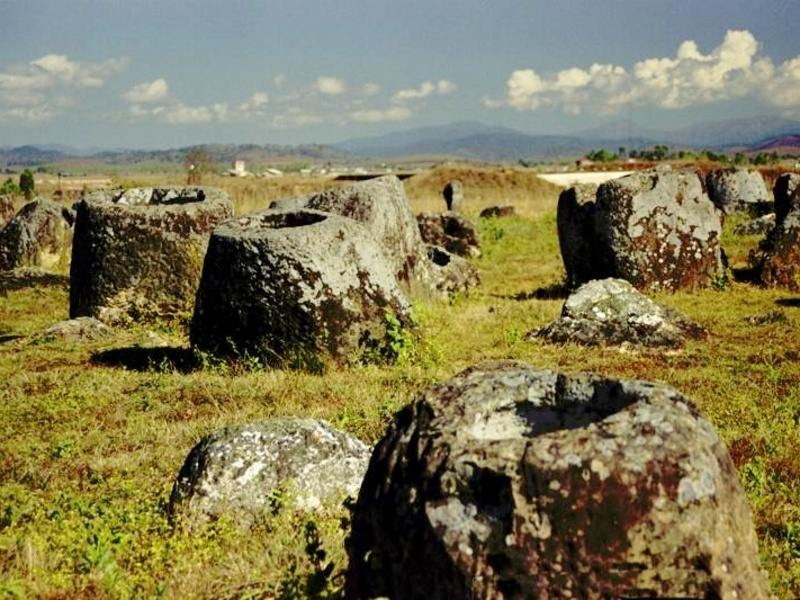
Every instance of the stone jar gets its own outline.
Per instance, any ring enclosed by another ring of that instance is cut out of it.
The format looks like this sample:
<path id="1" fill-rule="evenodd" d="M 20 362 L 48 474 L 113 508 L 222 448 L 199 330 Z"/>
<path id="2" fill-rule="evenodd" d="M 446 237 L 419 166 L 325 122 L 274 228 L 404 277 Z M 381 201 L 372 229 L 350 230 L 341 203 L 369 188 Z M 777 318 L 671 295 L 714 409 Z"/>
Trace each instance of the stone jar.
<path id="1" fill-rule="evenodd" d="M 198 285 L 209 237 L 215 226 L 233 215 L 233 206 L 226 193 L 218 188 L 134 188 L 119 192 L 102 192 L 90 194 L 76 205 L 76 219 L 70 275 L 70 317 L 92 316 L 111 324 L 133 321 L 150 321 L 172 317 L 191 311 Z"/>
<path id="2" fill-rule="evenodd" d="M 212 237 L 206 259 L 191 328 L 191 343 L 198 348 L 222 356 L 257 356 L 268 364 L 318 370 L 328 360 L 345 363 L 363 353 L 381 352 L 392 321 L 399 326 L 410 326 L 410 305 L 404 293 L 399 289 L 392 266 L 369 230 L 352 219 L 318 211 L 306 209 L 294 211 L 263 211 L 232 220 L 217 228 Z"/>
<path id="3" fill-rule="evenodd" d="M 767 598 L 769 593 L 765 574 L 759 568 L 756 536 L 745 495 L 724 444 L 690 401 L 667 386 L 640 381 L 613 380 L 591 375 L 563 375 L 512 362 L 480 364 L 428 389 L 397 415 L 374 451 L 353 515 L 346 588 L 348 598 L 654 598 Z"/>

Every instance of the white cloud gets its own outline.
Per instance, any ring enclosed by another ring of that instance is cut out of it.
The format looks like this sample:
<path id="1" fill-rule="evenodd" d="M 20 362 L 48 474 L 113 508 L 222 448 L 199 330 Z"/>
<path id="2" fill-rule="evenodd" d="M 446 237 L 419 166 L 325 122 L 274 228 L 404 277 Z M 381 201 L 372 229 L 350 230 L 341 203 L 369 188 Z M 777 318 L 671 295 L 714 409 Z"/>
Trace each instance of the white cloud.
<path id="1" fill-rule="evenodd" d="M 437 82 L 436 87 L 436 92 L 441 95 L 449 94 L 454 92 L 457 88 L 456 84 L 448 80 L 442 79 Z"/>
<path id="2" fill-rule="evenodd" d="M 322 76 L 317 79 L 316 87 L 319 92 L 326 95 L 338 95 L 343 94 L 346 90 L 345 82 L 341 79 L 334 77 Z"/>
<path id="3" fill-rule="evenodd" d="M 513 71 L 508 79 L 505 98 L 485 98 L 484 105 L 491 108 L 506 106 L 521 110 L 534 110 L 544 107 L 556 107 L 566 112 L 577 113 L 587 109 L 609 112 L 630 105 L 647 105 L 670 109 L 713 103 L 748 96 L 758 97 L 765 103 L 781 107 L 800 106 L 800 55 L 776 67 L 768 57 L 759 56 L 760 44 L 750 31 L 727 31 L 721 44 L 705 55 L 693 40 L 686 40 L 679 45 L 674 56 L 645 58 L 635 63 L 629 71 L 619 65 L 595 64 L 586 69 L 572 67 L 544 77 L 531 68 Z"/>
<path id="4" fill-rule="evenodd" d="M 31 66 L 39 69 L 54 79 L 80 87 L 102 87 L 108 77 L 125 69 L 128 63 L 128 59 L 122 58 L 110 59 L 96 63 L 82 63 L 70 60 L 67 56 L 63 55 L 50 54 L 30 62 Z"/>
<path id="5" fill-rule="evenodd" d="M 129 102 L 137 104 L 144 103 L 151 103 L 161 101 L 167 97 L 169 93 L 169 88 L 167 83 L 162 77 L 151 82 L 144 82 L 133 87 L 124 94 L 123 98 Z"/>
<path id="6" fill-rule="evenodd" d="M 263 92 L 256 92 L 244 102 L 240 104 L 238 108 L 242 113 L 249 114 L 263 114 L 263 108 L 270 102 L 270 98 L 268 94 Z"/>
<path id="7" fill-rule="evenodd" d="M 776 69 L 768 87 L 765 91 L 768 94 L 772 104 L 779 107 L 796 107 L 800 106 L 800 55 L 783 63 Z"/>
<path id="8" fill-rule="evenodd" d="M 283 129 L 293 127 L 302 127 L 320 123 L 324 120 L 321 116 L 307 111 L 299 107 L 291 107 L 283 113 L 274 116 L 272 120 L 272 125 L 277 128 Z"/>
<path id="9" fill-rule="evenodd" d="M 198 106 L 194 107 L 180 103 L 166 108 L 163 112 L 163 117 L 166 122 L 173 124 L 186 124 L 210 122 L 214 117 L 214 112 L 210 107 L 204 106 Z"/>
<path id="10" fill-rule="evenodd" d="M 272 83 L 277 89 L 281 89 L 285 84 L 287 79 L 285 74 L 281 73 L 273 77 Z"/>
<path id="11" fill-rule="evenodd" d="M 392 101 L 396 103 L 402 103 L 407 101 L 425 98 L 433 94 L 445 95 L 454 92 L 457 88 L 456 84 L 448 80 L 442 79 L 435 83 L 428 81 L 422 82 L 418 88 L 409 88 L 400 90 L 392 96 Z"/>
<path id="12" fill-rule="evenodd" d="M 409 119 L 412 115 L 411 110 L 405 106 L 395 106 L 385 109 L 373 109 L 353 111 L 349 116 L 353 121 L 365 123 L 392 122 L 403 121 Z"/>
<path id="13" fill-rule="evenodd" d="M 61 109 L 74 104 L 69 95 L 81 89 L 98 88 L 103 86 L 108 78 L 124 70 L 129 62 L 126 58 L 114 58 L 98 62 L 79 62 L 60 54 L 48 54 L 24 64 L 9 66 L 0 72 L 0 118 L 30 121 L 41 121 L 49 119 L 57 115 Z"/>

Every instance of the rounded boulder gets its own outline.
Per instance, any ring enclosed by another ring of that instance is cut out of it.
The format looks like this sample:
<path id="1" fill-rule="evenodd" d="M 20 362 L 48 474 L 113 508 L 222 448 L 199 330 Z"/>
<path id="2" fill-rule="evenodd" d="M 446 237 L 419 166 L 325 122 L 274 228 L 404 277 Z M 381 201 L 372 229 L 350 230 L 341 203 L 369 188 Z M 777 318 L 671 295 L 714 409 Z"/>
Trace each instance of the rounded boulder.
<path id="1" fill-rule="evenodd" d="M 347 496 L 357 494 L 368 462 L 370 448 L 350 434 L 337 430 L 324 421 L 294 418 L 276 418 L 271 420 L 224 428 L 207 435 L 190 451 L 175 481 L 169 503 L 169 512 L 174 517 L 180 516 L 192 527 L 224 515 L 245 526 L 272 509 L 277 499 L 285 493 L 295 507 L 302 510 L 319 510 L 326 503 L 340 501 Z"/>

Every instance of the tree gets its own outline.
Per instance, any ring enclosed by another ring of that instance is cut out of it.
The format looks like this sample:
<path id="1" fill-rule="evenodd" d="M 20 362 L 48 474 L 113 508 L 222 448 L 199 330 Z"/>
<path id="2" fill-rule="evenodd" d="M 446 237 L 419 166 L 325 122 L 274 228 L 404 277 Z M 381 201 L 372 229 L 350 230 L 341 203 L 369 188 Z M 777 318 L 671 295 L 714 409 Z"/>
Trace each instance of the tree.
<path id="1" fill-rule="evenodd" d="M 32 199 L 35 189 L 34 178 L 33 174 L 29 169 L 25 169 L 20 175 L 19 180 L 19 188 L 26 200 Z"/>
<path id="2" fill-rule="evenodd" d="M 0 187 L 0 195 L 18 195 L 20 192 L 19 186 L 9 177 Z"/>
<path id="3" fill-rule="evenodd" d="M 188 151 L 184 159 L 184 164 L 187 170 L 187 184 L 192 185 L 199 185 L 202 181 L 203 174 L 211 169 L 211 159 L 207 151 L 201 147 L 195 147 Z"/>

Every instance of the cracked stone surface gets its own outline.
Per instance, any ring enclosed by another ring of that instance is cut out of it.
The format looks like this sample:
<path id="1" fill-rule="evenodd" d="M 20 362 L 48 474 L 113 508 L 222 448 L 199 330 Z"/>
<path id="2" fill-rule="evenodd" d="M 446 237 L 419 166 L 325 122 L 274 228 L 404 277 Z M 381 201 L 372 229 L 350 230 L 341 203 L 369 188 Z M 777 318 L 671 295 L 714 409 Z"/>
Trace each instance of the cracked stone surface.
<path id="1" fill-rule="evenodd" d="M 426 390 L 398 414 L 375 449 L 353 515 L 346 589 L 349 598 L 609 598 L 613 597 L 768 598 L 766 575 L 759 569 L 757 542 L 747 502 L 724 444 L 690 401 L 670 387 L 642 381 L 609 379 L 587 374 L 563 375 L 512 361 L 480 364 Z"/>
<path id="2" fill-rule="evenodd" d="M 680 348 L 689 338 L 700 339 L 707 336 L 705 330 L 674 310 L 657 303 L 638 291 L 629 283 L 623 280 L 610 278 L 586 283 L 568 297 L 563 306 L 560 318 L 529 335 L 543 338 L 556 343 L 571 342 L 586 345 L 619 345 L 627 343 L 636 346 L 671 348 Z"/>
<path id="3" fill-rule="evenodd" d="M 278 418 L 270 420 L 225 428 L 212 433 L 205 437 L 191 450 L 175 481 L 169 503 L 170 515 L 182 517 L 192 527 L 225 515 L 244 527 L 274 508 L 277 497 L 284 494 L 294 508 L 309 511 L 318 510 L 331 503 L 339 502 L 349 495 L 356 495 L 366 470 L 370 452 L 369 447 L 350 434 L 337 430 L 324 421 L 294 418 Z"/>

